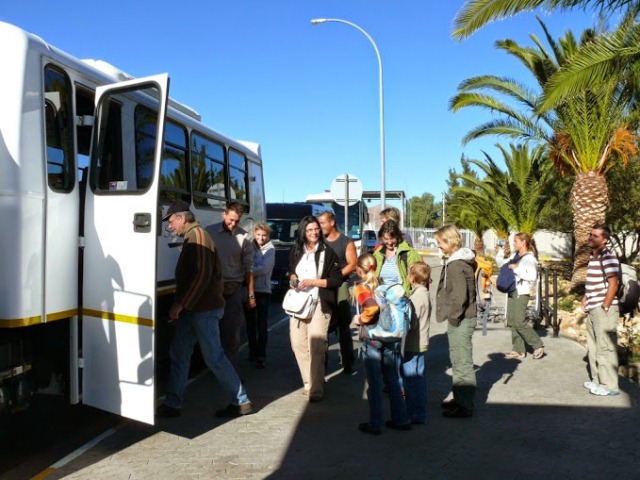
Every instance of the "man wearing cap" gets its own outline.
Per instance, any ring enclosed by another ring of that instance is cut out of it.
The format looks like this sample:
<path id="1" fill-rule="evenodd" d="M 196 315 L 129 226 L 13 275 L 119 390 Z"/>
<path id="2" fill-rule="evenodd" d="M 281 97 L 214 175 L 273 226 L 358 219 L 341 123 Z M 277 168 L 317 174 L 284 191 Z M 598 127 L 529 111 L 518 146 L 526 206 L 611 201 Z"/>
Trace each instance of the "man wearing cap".
<path id="1" fill-rule="evenodd" d="M 216 417 L 235 417 L 250 414 L 252 410 L 252 405 L 237 373 L 223 351 L 220 341 L 219 322 L 223 315 L 225 302 L 222 293 L 223 288 L 221 263 L 214 242 L 196 220 L 187 203 L 180 200 L 171 204 L 163 220 L 168 222 L 168 229 L 184 238 L 175 271 L 176 289 L 174 301 L 169 310 L 169 320 L 177 322 L 170 349 L 171 368 L 168 387 L 164 402 L 155 412 L 158 417 L 180 417 L 184 391 L 188 377 L 193 347 L 198 340 L 205 363 L 214 374 L 222 387 L 232 400 L 227 407 L 216 411 Z"/>
<path id="2" fill-rule="evenodd" d="M 225 301 L 225 308 L 223 317 L 220 323 L 220 331 L 221 343 L 226 354 L 233 365 L 237 366 L 237 355 L 241 342 L 241 329 L 245 321 L 243 305 L 243 283 L 246 283 L 248 296 L 248 308 L 255 308 L 256 304 L 254 288 L 253 265 L 254 248 L 250 236 L 243 228 L 239 227 L 239 223 L 243 214 L 243 206 L 238 203 L 229 203 L 224 210 L 222 217 L 222 222 L 210 225 L 206 229 L 217 246 L 221 261 L 224 284 L 223 293 Z"/>

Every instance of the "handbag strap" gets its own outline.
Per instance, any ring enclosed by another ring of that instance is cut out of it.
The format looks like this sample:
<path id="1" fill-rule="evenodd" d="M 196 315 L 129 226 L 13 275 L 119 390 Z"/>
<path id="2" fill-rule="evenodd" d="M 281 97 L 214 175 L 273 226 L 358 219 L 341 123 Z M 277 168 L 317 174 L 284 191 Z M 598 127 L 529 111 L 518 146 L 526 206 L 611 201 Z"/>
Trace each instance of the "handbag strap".
<path id="1" fill-rule="evenodd" d="M 325 257 L 325 250 L 323 249 L 320 253 L 318 266 L 317 273 L 317 278 L 321 278 L 321 277 L 323 270 L 324 263 Z"/>

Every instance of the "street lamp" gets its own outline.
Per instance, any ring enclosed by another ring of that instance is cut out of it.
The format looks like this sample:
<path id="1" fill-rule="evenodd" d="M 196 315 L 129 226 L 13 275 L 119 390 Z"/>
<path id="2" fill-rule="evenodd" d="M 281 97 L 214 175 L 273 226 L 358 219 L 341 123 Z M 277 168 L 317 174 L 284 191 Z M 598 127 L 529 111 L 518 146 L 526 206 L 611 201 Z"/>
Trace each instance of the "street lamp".
<path id="1" fill-rule="evenodd" d="M 317 19 L 312 19 L 310 24 L 315 25 L 323 23 L 332 22 L 342 23 L 350 26 L 356 29 L 366 36 L 374 48 L 377 56 L 379 68 L 379 94 L 380 140 L 380 152 L 381 174 L 381 188 L 380 192 L 381 204 L 381 209 L 386 208 L 385 196 L 385 150 L 384 127 L 384 106 L 383 69 L 382 60 L 377 45 L 369 34 L 359 26 L 351 22 L 342 19 L 324 18 Z"/>

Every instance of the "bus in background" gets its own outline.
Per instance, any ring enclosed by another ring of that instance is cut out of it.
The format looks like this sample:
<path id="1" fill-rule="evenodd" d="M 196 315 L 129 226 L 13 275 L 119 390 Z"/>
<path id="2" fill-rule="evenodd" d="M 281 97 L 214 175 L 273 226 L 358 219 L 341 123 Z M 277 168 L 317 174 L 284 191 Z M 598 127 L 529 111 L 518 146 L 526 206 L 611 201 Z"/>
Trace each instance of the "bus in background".
<path id="1" fill-rule="evenodd" d="M 365 226 L 369 220 L 368 210 L 364 202 L 360 200 L 348 207 L 348 231 L 345 231 L 345 207 L 334 202 L 330 192 L 324 192 L 318 194 L 308 195 L 305 200 L 307 203 L 318 204 L 332 209 L 335 213 L 337 226 L 340 232 L 345 234 L 355 242 L 357 253 L 361 253 L 362 238 Z"/>
<path id="2" fill-rule="evenodd" d="M 11 227 L 0 230 L 0 347 L 0 413 L 26 409 L 31 394 L 61 379 L 70 403 L 83 403 L 153 425 L 156 393 L 156 359 L 167 355 L 171 329 L 167 317 L 175 289 L 174 271 L 181 243 L 169 234 L 161 220 L 171 202 L 181 199 L 189 203 L 199 222 L 205 226 L 220 221 L 225 204 L 232 200 L 244 205 L 243 227 L 251 232 L 255 223 L 266 219 L 261 151 L 257 144 L 233 140 L 204 125 L 196 111 L 168 97 L 169 77 L 165 74 L 136 79 L 103 61 L 77 59 L 16 26 L 0 22 L 0 62 L 4 72 L 0 79 L 0 218 L 11 219 Z"/>
<path id="3" fill-rule="evenodd" d="M 326 211 L 334 212 L 331 208 L 320 205 L 298 202 L 294 203 L 266 203 L 267 222 L 272 230 L 271 240 L 276 250 L 275 264 L 273 269 L 271 282 L 272 286 L 272 293 L 276 296 L 283 296 L 289 288 L 288 271 L 289 252 L 297 240 L 298 236 L 298 226 L 301 219 L 308 215 L 317 216 Z"/>

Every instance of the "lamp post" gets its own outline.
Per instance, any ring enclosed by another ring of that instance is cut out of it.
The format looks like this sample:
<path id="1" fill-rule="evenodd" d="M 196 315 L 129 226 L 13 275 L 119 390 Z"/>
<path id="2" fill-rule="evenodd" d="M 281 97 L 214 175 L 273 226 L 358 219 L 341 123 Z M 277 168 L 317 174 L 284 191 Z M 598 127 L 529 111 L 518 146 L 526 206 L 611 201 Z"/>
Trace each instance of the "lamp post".
<path id="1" fill-rule="evenodd" d="M 382 60 L 377 46 L 371 36 L 363 29 L 359 26 L 346 20 L 330 18 L 311 19 L 311 24 L 315 25 L 323 23 L 332 22 L 343 23 L 356 29 L 366 36 L 372 45 L 377 55 L 379 70 L 379 93 L 380 149 L 381 177 L 381 188 L 380 192 L 381 204 L 381 209 L 386 208 L 385 179 L 385 149 L 384 126 L 384 106 L 383 67 Z"/>

